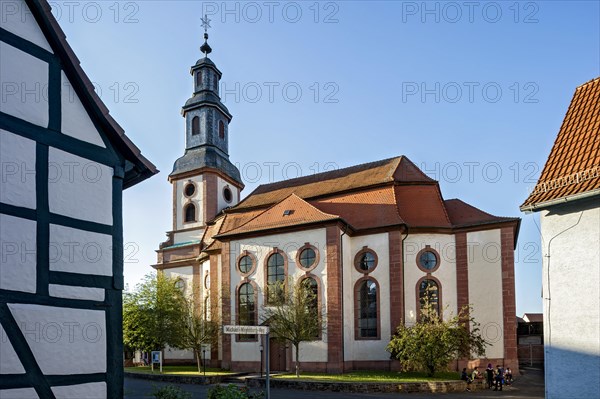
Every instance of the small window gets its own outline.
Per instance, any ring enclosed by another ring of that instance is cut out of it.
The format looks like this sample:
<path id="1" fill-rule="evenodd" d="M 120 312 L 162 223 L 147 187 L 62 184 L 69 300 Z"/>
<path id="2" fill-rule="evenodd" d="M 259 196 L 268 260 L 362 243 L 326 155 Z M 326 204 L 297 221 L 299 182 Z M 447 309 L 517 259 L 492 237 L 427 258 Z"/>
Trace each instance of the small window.
<path id="1" fill-rule="evenodd" d="M 233 197 L 233 195 L 231 190 L 228 185 L 223 189 L 223 197 L 226 202 L 229 203 L 232 201 Z"/>
<path id="2" fill-rule="evenodd" d="M 239 270 L 242 274 L 246 274 L 250 272 L 252 268 L 253 264 L 253 260 L 252 259 L 249 255 L 245 255 L 240 258 L 238 265 Z"/>
<path id="3" fill-rule="evenodd" d="M 199 118 L 198 116 L 194 116 L 192 119 L 192 135 L 196 135 L 200 134 L 200 123 Z"/>
<path id="4" fill-rule="evenodd" d="M 439 260 L 439 256 L 437 252 L 432 248 L 428 244 L 425 248 L 420 251 L 417 255 L 417 264 L 419 268 L 423 271 L 427 273 L 431 273 L 437 270 L 440 264 Z"/>
<path id="5" fill-rule="evenodd" d="M 225 128 L 224 124 L 222 120 L 219 120 L 219 137 L 220 139 L 224 139 L 225 137 Z"/>
<path id="6" fill-rule="evenodd" d="M 193 183 L 188 183 L 185 187 L 184 189 L 184 193 L 186 197 L 190 197 L 193 196 L 196 190 L 196 188 L 194 184 Z"/>
<path id="7" fill-rule="evenodd" d="M 309 268 L 315 263 L 316 259 L 316 255 L 315 251 L 311 248 L 306 248 L 301 251 L 299 258 L 301 266 L 305 268 Z"/>
<path id="8" fill-rule="evenodd" d="M 365 246 L 363 249 L 356 254 L 354 263 L 357 270 L 362 273 L 366 274 L 372 272 L 375 268 L 377 266 L 378 260 L 376 253 L 370 249 Z"/>
<path id="9" fill-rule="evenodd" d="M 202 85 L 202 72 L 200 69 L 196 74 L 196 82 L 197 90 L 200 90 Z"/>
<path id="10" fill-rule="evenodd" d="M 375 281 L 371 279 L 367 279 L 359 283 L 358 288 L 355 293 L 357 314 L 357 330 L 356 328 L 357 338 L 373 338 L 377 339 L 379 337 L 378 326 L 378 300 L 377 285 Z"/>
<path id="11" fill-rule="evenodd" d="M 184 214 L 184 222 L 192 222 L 196 221 L 196 208 L 194 204 L 189 204 L 185 207 Z"/>

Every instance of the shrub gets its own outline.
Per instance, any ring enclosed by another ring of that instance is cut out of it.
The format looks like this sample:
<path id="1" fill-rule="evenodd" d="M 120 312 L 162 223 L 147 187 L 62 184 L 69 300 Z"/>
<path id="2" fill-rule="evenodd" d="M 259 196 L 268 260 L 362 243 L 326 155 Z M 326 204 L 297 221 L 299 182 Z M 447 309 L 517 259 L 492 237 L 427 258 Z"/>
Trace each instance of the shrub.
<path id="1" fill-rule="evenodd" d="M 209 390 L 208 395 L 208 399 L 260 399 L 264 397 L 264 395 L 262 392 L 256 393 L 250 393 L 246 387 L 239 387 L 233 384 L 226 385 L 228 386 L 217 385 Z"/>
<path id="2" fill-rule="evenodd" d="M 154 386 L 152 394 L 155 398 L 160 399 L 191 399 L 192 397 L 191 393 L 186 392 L 177 386 L 172 385 L 168 385 L 161 388 Z"/>

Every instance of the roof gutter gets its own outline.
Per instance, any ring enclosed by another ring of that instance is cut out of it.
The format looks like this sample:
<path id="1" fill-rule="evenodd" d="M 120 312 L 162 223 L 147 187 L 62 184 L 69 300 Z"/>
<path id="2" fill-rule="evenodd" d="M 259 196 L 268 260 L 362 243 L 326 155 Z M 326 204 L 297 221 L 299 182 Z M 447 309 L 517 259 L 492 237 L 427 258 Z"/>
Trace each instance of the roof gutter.
<path id="1" fill-rule="evenodd" d="M 600 194 L 600 189 L 596 189 L 591 191 L 590 191 L 569 196 L 539 203 L 526 206 L 521 206 L 520 209 L 522 212 L 529 213 L 536 212 L 549 207 L 587 198 L 595 196 Z"/>

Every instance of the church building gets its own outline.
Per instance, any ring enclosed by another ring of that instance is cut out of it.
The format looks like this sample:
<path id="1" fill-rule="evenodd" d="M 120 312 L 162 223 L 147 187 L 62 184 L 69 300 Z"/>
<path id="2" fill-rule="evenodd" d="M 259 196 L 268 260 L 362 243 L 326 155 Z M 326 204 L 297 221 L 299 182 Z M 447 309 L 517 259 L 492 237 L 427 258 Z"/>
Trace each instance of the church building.
<path id="1" fill-rule="evenodd" d="M 214 318 L 224 325 L 259 325 L 265 306 L 269 306 L 268 289 L 276 283 L 308 279 L 317 296 L 319 307 L 324 309 L 326 329 L 317 339 L 301 344 L 301 361 L 303 370 L 336 372 L 364 369 L 394 370 L 397 366 L 385 348 L 398 325 L 415 323 L 419 319 L 423 297 L 431 294 L 438 309 L 447 317 L 469 303 L 489 345 L 485 359 L 460 360 L 453 367 L 499 364 L 518 369 L 517 354 L 514 268 L 514 253 L 520 222 L 519 218 L 493 216 L 459 199 L 444 200 L 438 182 L 430 178 L 405 156 L 396 157 L 298 178 L 262 185 L 242 199 L 243 181 L 228 155 L 231 115 L 219 96 L 220 69 L 207 57 L 211 50 L 206 41 L 201 48 L 204 55 L 191 69 L 194 93 L 182 108 L 185 124 L 185 153 L 175 163 L 169 178 L 173 191 L 173 224 L 167 240 L 159 246 L 156 268 L 177 279 L 179 285 L 205 309 L 206 317 Z M 264 336 L 222 334 L 207 354 L 211 365 L 230 369 L 258 372 L 261 364 L 261 346 L 270 345 L 271 370 L 291 370 L 295 360 L 290 346 L 275 341 L 263 342 Z M 167 363 L 193 361 L 192 352 L 167 349 L 164 354 Z"/>

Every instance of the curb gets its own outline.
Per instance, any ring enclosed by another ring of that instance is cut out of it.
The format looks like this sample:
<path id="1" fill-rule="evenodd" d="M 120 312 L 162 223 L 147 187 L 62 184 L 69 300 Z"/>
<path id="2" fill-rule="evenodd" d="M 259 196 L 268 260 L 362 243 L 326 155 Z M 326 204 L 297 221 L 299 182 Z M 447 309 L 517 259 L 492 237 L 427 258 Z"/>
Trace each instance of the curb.
<path id="1" fill-rule="evenodd" d="M 465 392 L 467 388 L 466 382 L 457 380 L 457 381 L 414 382 L 404 383 L 353 382 L 329 382 L 312 380 L 300 381 L 295 381 L 291 379 L 276 379 L 270 378 L 270 386 L 273 388 L 281 388 L 312 391 L 328 391 L 350 393 L 411 393 L 415 392 L 436 393 Z M 246 379 L 246 385 L 250 388 L 265 388 L 265 379 L 258 377 L 250 377 Z M 482 381 L 477 383 L 473 383 L 468 387 L 473 391 L 484 390 L 485 385 Z"/>
<path id="2" fill-rule="evenodd" d="M 165 382 L 184 384 L 191 384 L 204 385 L 219 384 L 228 378 L 244 376 L 247 373 L 235 373 L 223 375 L 211 376 L 193 376 L 171 375 L 152 374 L 129 372 L 124 372 L 125 377 Z"/>

